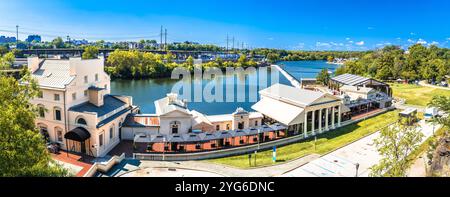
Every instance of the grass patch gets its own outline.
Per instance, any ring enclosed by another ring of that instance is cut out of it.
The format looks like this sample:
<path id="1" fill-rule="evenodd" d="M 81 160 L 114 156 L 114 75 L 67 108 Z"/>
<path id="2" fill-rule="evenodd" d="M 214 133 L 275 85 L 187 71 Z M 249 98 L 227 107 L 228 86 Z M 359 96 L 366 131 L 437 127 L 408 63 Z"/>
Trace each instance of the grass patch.
<path id="1" fill-rule="evenodd" d="M 439 95 L 446 96 L 450 96 L 450 91 L 431 87 L 427 87 L 411 84 L 390 84 L 391 88 L 393 89 L 393 93 L 394 97 L 396 97 L 406 99 L 406 104 L 422 106 L 427 106 L 427 105 L 431 100 L 434 96 Z"/>
<path id="2" fill-rule="evenodd" d="M 371 134 L 392 123 L 398 120 L 398 111 L 391 111 L 368 119 L 357 123 L 345 126 L 333 131 L 326 133 L 317 136 L 317 141 L 314 147 L 314 139 L 311 139 L 277 148 L 277 162 L 274 164 L 279 164 L 299 158 L 311 154 L 316 153 L 322 155 L 328 153 L 364 137 Z M 209 160 L 207 161 L 210 162 L 227 165 L 240 168 L 247 168 L 274 165 L 272 158 L 272 150 L 264 151 L 258 153 L 255 167 L 254 162 L 254 158 L 252 158 L 252 166 L 249 166 L 248 154 Z"/>

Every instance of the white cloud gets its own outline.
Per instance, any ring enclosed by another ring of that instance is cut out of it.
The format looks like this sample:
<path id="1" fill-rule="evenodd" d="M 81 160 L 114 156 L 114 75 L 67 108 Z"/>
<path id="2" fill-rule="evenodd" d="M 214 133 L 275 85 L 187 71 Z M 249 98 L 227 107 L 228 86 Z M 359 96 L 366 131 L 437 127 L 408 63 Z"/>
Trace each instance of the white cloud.
<path id="1" fill-rule="evenodd" d="M 415 43 L 420 44 L 427 44 L 427 41 L 423 40 L 424 39 L 420 39 Z"/>
<path id="2" fill-rule="evenodd" d="M 316 47 L 331 47 L 331 44 L 330 43 L 326 43 L 325 41 L 325 43 L 321 42 L 316 42 Z"/>
<path id="3" fill-rule="evenodd" d="M 354 43 L 359 46 L 361 46 L 365 44 L 365 42 L 363 41 L 358 42 Z"/>
<path id="4" fill-rule="evenodd" d="M 304 49 L 305 45 L 305 43 L 298 43 L 297 45 L 292 48 L 295 50 L 299 50 Z"/>
<path id="5" fill-rule="evenodd" d="M 433 41 L 429 44 L 432 45 L 439 45 L 439 42 Z"/>
<path id="6" fill-rule="evenodd" d="M 274 40 L 274 38 L 272 37 L 270 37 L 266 39 L 273 41 L 271 40 Z"/>
<path id="7" fill-rule="evenodd" d="M 366 29 L 371 30 L 376 29 L 373 27 L 369 27 Z"/>
<path id="8" fill-rule="evenodd" d="M 347 37 L 348 38 L 344 38 L 348 41 L 351 39 Z M 449 39 L 450 39 L 450 38 L 449 37 Z"/>
<path id="9" fill-rule="evenodd" d="M 410 35 L 416 35 L 416 33 L 412 32 L 411 31 Z"/>
<path id="10" fill-rule="evenodd" d="M 410 43 L 415 43 L 415 41 L 411 39 L 406 40 Z"/>

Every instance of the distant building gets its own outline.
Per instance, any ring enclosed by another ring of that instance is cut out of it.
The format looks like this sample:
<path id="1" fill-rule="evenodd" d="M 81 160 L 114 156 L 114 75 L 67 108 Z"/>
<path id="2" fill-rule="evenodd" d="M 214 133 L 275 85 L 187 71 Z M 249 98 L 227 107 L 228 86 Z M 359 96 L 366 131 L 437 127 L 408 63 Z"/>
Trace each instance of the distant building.
<path id="1" fill-rule="evenodd" d="M 10 37 L 0 36 L 0 43 L 9 43 L 16 42 L 16 38 L 14 37 Z"/>
<path id="2" fill-rule="evenodd" d="M 26 40 L 26 42 L 29 42 L 30 43 L 34 41 L 37 42 L 41 42 L 41 36 L 39 35 L 29 35 Z"/>
<path id="3" fill-rule="evenodd" d="M 86 45 L 90 43 L 86 40 L 84 39 L 82 40 L 71 40 L 71 42 L 72 44 L 77 46 L 82 45 Z"/>

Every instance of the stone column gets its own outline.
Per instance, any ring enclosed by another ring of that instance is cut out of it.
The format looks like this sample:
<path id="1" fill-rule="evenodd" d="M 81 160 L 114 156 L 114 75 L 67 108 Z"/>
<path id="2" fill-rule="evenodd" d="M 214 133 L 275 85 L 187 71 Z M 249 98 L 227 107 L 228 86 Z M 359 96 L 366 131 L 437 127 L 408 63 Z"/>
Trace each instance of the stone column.
<path id="1" fill-rule="evenodd" d="M 315 135 L 315 114 L 316 110 L 312 111 L 312 135 Z"/>
<path id="2" fill-rule="evenodd" d="M 335 108 L 333 105 L 332 112 L 332 126 L 331 124 L 333 130 L 334 128 L 335 130 Z"/>
<path id="3" fill-rule="evenodd" d="M 319 133 L 322 133 L 322 109 L 320 109 L 319 112 Z"/>
<path id="4" fill-rule="evenodd" d="M 339 105 L 338 110 L 338 127 L 342 126 L 341 125 L 341 110 L 342 112 L 341 107 L 342 109 L 341 105 Z"/>
<path id="5" fill-rule="evenodd" d="M 325 130 L 328 131 L 329 129 L 329 125 L 328 127 L 329 123 L 329 108 L 326 108 L 326 112 L 325 121 L 326 125 L 325 123 Z"/>
<path id="6" fill-rule="evenodd" d="M 305 111 L 305 115 L 304 126 L 304 136 L 305 138 L 308 137 L 307 132 L 307 117 L 308 113 L 309 112 Z"/>

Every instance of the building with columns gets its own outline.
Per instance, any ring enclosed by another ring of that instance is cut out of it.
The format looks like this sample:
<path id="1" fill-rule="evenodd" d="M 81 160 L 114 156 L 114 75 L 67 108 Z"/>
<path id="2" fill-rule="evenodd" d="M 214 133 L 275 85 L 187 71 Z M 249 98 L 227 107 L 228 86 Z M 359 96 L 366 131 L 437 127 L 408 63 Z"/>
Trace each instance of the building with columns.
<path id="1" fill-rule="evenodd" d="M 278 122 L 287 126 L 288 128 L 289 135 L 293 135 L 302 134 L 306 137 L 340 127 L 343 120 L 342 114 L 349 112 L 349 108 L 344 105 L 340 97 L 321 92 L 295 88 L 294 87 L 281 84 L 276 84 L 268 88 L 260 91 L 261 100 L 251 108 L 265 115 L 265 122 Z"/>

